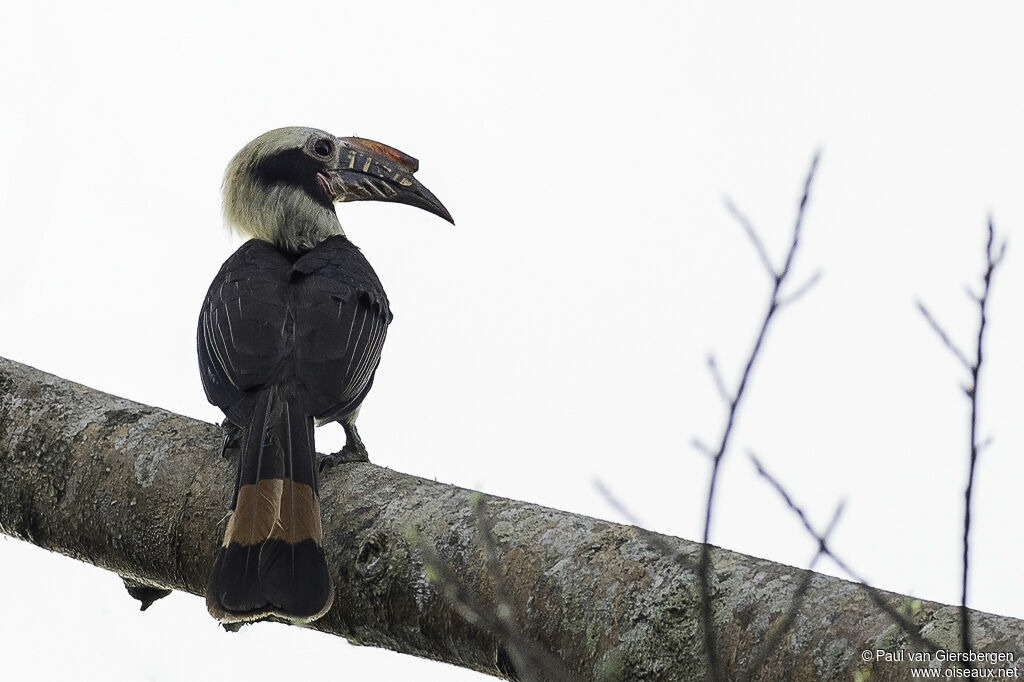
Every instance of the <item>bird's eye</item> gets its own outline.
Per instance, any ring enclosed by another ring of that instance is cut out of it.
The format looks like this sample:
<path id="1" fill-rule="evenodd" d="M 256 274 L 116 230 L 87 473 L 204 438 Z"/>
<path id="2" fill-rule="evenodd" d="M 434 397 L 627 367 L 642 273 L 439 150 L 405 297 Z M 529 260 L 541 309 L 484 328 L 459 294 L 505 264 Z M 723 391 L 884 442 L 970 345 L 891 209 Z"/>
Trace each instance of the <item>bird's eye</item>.
<path id="1" fill-rule="evenodd" d="M 333 151 L 333 144 L 328 138 L 322 138 L 314 142 L 313 149 L 316 154 L 326 157 L 331 155 Z"/>

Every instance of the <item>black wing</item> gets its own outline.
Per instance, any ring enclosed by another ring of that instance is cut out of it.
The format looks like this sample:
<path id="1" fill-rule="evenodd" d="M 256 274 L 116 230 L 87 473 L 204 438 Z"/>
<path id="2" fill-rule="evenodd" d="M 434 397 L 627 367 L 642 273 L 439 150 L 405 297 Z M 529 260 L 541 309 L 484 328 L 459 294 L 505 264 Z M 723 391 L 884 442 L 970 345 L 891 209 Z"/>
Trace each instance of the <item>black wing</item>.
<path id="1" fill-rule="evenodd" d="M 208 398 L 237 423 L 246 423 L 259 389 L 276 384 L 295 384 L 303 401 L 303 412 L 324 420 L 337 419 L 357 409 L 372 384 L 391 315 L 386 296 L 376 275 L 362 253 L 343 236 L 330 238 L 297 259 L 291 259 L 270 244 L 256 240 L 247 242 L 224 264 L 210 288 L 200 316 L 198 343 L 201 376 Z"/>
<path id="2" fill-rule="evenodd" d="M 279 382 L 285 372 L 291 344 L 288 338 L 290 261 L 271 244 L 251 239 L 241 246 L 224 264 L 210 286 L 200 315 L 198 331 L 198 352 L 201 377 L 209 401 L 219 407 L 237 424 L 246 424 L 251 407 L 248 403 L 260 388 Z"/>
<path id="3" fill-rule="evenodd" d="M 392 316 L 385 293 L 374 271 L 360 251 L 344 237 L 332 237 L 296 261 L 294 269 L 296 274 L 295 323 L 296 373 L 303 386 L 313 415 L 322 420 L 338 419 L 357 409 L 371 386 Z"/>

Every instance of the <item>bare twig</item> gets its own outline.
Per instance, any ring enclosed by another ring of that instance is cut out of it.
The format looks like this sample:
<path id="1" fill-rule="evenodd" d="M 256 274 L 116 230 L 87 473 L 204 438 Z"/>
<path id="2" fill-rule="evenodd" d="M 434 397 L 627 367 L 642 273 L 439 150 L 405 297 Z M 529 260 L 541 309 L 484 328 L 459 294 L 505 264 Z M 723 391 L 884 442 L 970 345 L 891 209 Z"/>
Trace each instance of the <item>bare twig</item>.
<path id="1" fill-rule="evenodd" d="M 966 356 L 952 341 L 945 331 L 934 318 L 923 302 L 918 301 L 917 306 L 919 310 L 929 324 L 944 344 L 969 372 L 972 371 L 972 363 L 968 360 Z"/>
<path id="2" fill-rule="evenodd" d="M 820 553 L 828 557 L 842 570 L 854 580 L 860 584 L 874 604 L 892 619 L 908 636 L 910 640 L 917 648 L 935 652 L 940 648 L 936 643 L 921 634 L 921 629 L 889 604 L 877 589 L 872 586 L 832 551 L 828 544 L 826 534 L 819 534 L 812 526 L 803 510 L 793 500 L 778 480 L 771 476 L 756 457 L 751 452 L 750 457 L 754 464 L 759 475 L 771 484 L 780 495 L 788 507 L 797 515 L 807 532 L 817 540 Z"/>
<path id="3" fill-rule="evenodd" d="M 710 529 L 715 489 L 722 459 L 727 449 L 739 406 L 754 364 L 758 356 L 770 324 L 780 305 L 781 290 L 789 273 L 798 244 L 807 202 L 820 155 L 816 153 L 812 160 L 804 185 L 793 230 L 792 241 L 781 271 L 774 268 L 762 242 L 748 220 L 727 199 L 726 206 L 741 225 L 754 245 L 765 267 L 771 275 L 774 283 L 764 319 L 744 368 L 737 388 L 728 404 L 728 417 L 717 449 L 714 453 L 706 503 L 703 542 L 699 566 L 699 579 L 701 598 L 701 619 L 703 627 L 705 648 L 708 659 L 709 671 L 712 680 L 721 680 L 721 671 L 713 626 L 710 580 Z M 729 395 L 728 391 L 723 389 L 723 395 Z"/>
<path id="4" fill-rule="evenodd" d="M 716 453 L 706 444 L 698 438 L 691 439 L 691 446 L 699 452 L 712 460 Z"/>
<path id="5" fill-rule="evenodd" d="M 485 498 L 482 494 L 474 493 L 471 498 L 487 560 L 487 573 L 494 586 L 496 604 L 493 615 L 501 628 L 491 631 L 501 638 L 506 652 L 511 660 L 516 678 L 525 682 L 539 682 L 547 678 L 542 675 L 542 671 L 563 673 L 564 666 L 547 653 L 528 646 L 515 619 L 512 603 L 505 578 L 500 567 L 497 544 L 493 534 L 493 521 L 487 511 Z"/>
<path id="6" fill-rule="evenodd" d="M 572 682 L 578 679 L 560 660 L 533 642 L 523 638 L 515 621 L 498 564 L 496 544 L 491 533 L 490 521 L 483 509 L 481 496 L 473 504 L 481 525 L 481 535 L 488 557 L 488 571 L 494 581 L 497 605 L 494 609 L 483 607 L 455 573 L 437 554 L 433 547 L 423 539 L 415 529 L 410 529 L 406 534 L 421 550 L 428 580 L 442 591 L 449 603 L 469 622 L 489 632 L 498 639 L 512 666 L 502 663 L 499 655 L 498 668 L 522 682 L 542 682 L 546 680 L 564 680 Z"/>
<path id="7" fill-rule="evenodd" d="M 967 606 L 969 563 L 969 541 L 971 521 L 971 506 L 975 474 L 978 455 L 991 439 L 979 444 L 977 435 L 979 378 L 983 362 L 983 343 L 987 320 L 987 307 L 994 271 L 1005 255 L 1006 245 L 1005 239 L 998 247 L 995 254 L 993 249 L 996 241 L 993 222 L 990 216 L 987 222 L 987 238 L 985 250 L 986 264 L 982 277 L 982 293 L 978 296 L 968 286 L 966 290 L 969 298 L 979 306 L 979 321 L 975 347 L 975 358 L 972 362 L 956 346 L 942 327 L 934 319 L 923 304 L 918 301 L 918 307 L 930 325 L 946 346 L 960 361 L 970 374 L 970 385 L 963 388 L 970 403 L 970 426 L 969 430 L 970 448 L 968 479 L 965 490 L 962 566 L 962 586 L 960 612 L 960 623 L 961 645 L 963 651 L 970 651 L 971 647 L 969 612 Z"/>
<path id="8" fill-rule="evenodd" d="M 693 561 L 685 554 L 672 547 L 658 535 L 646 529 L 643 523 L 610 489 L 601 479 L 595 478 L 593 482 L 596 489 L 605 499 L 607 503 L 630 523 L 644 533 L 647 540 L 665 556 L 670 558 L 686 568 L 695 569 Z"/>
<path id="9" fill-rule="evenodd" d="M 640 519 L 634 515 L 630 509 L 620 500 L 600 478 L 594 478 L 593 483 L 594 487 L 610 506 L 631 524 L 638 527 L 645 527 Z"/>
<path id="10" fill-rule="evenodd" d="M 741 226 L 752 243 L 766 270 L 773 279 L 777 277 L 777 274 L 765 247 L 749 219 L 737 208 L 730 198 L 726 197 L 724 201 L 727 210 Z"/>
<path id="11" fill-rule="evenodd" d="M 971 370 L 972 384 L 969 395 L 971 405 L 970 428 L 970 460 L 968 478 L 965 494 L 961 614 L 961 644 L 964 651 L 971 650 L 969 619 L 967 605 L 968 573 L 969 563 L 969 540 L 971 520 L 971 505 L 975 471 L 980 447 L 977 436 L 979 379 L 983 361 L 983 342 L 987 319 L 986 308 L 991 288 L 992 279 L 995 269 L 1005 255 L 1006 241 L 999 246 L 997 255 L 993 256 L 993 246 L 995 239 L 995 232 L 993 222 L 990 215 L 987 224 L 988 236 L 986 244 L 986 267 L 983 277 L 983 286 L 982 295 L 976 300 L 979 307 L 979 321 L 976 345 L 976 358 Z"/>
<path id="12" fill-rule="evenodd" d="M 769 657 L 776 649 L 791 628 L 801 607 L 806 594 L 815 575 L 812 571 L 824 553 L 820 542 L 798 587 L 792 598 L 785 614 L 776 627 L 758 650 L 745 675 L 745 679 L 753 679 Z M 830 521 L 821 537 L 827 541 L 838 522 L 845 504 L 841 501 L 837 506 Z"/>
<path id="13" fill-rule="evenodd" d="M 824 541 L 824 536 L 819 536 L 817 532 L 813 527 L 803 510 L 797 505 L 794 502 L 787 492 L 777 480 L 770 475 L 753 452 L 748 452 L 748 456 L 757 469 L 757 473 L 771 484 L 781 496 L 789 508 L 797 515 L 805 529 L 814 537 L 819 539 L 819 550 L 824 552 L 827 549 Z M 840 504 L 840 508 L 844 505 Z"/>
<path id="14" fill-rule="evenodd" d="M 708 367 L 721 398 L 726 405 L 730 405 L 733 401 L 727 389 L 716 360 L 713 354 L 709 354 L 707 358 Z"/>
<path id="15" fill-rule="evenodd" d="M 821 271 L 817 271 L 803 284 L 798 287 L 795 291 L 779 301 L 779 307 L 787 306 L 806 294 L 820 280 L 822 275 Z"/>

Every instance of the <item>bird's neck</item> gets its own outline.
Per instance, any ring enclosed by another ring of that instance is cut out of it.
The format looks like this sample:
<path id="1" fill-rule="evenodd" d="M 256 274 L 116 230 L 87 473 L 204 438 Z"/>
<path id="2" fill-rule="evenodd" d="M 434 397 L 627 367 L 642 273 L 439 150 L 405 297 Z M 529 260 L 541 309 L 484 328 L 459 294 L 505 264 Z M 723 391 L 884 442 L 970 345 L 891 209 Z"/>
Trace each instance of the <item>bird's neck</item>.
<path id="1" fill-rule="evenodd" d="M 282 250 L 293 252 L 305 251 L 313 248 L 329 237 L 344 234 L 343 230 L 332 205 L 325 205 L 317 202 L 303 192 L 290 191 L 276 199 L 276 210 L 265 211 L 264 215 L 277 224 L 270 225 L 273 241 Z"/>
<path id="2" fill-rule="evenodd" d="M 238 202 L 243 208 L 232 216 L 236 229 L 246 235 L 272 243 L 284 251 L 296 253 L 310 250 L 331 236 L 345 235 L 332 205 L 317 202 L 306 193 L 289 188 L 276 187 L 264 192 L 253 192 L 246 202 Z"/>
<path id="3" fill-rule="evenodd" d="M 336 215 L 333 210 L 325 210 L 321 213 L 317 214 L 304 213 L 291 216 L 284 216 L 274 232 L 273 243 L 281 249 L 290 252 L 303 252 L 314 248 L 329 237 L 345 234 Z"/>

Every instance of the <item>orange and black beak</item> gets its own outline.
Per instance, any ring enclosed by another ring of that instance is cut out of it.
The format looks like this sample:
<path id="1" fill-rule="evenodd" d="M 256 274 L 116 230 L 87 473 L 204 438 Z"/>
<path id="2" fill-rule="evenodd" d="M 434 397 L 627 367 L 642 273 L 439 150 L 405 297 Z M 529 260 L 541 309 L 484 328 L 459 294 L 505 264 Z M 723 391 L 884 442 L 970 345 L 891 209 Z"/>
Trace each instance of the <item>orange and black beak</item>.
<path id="1" fill-rule="evenodd" d="M 397 202 L 417 207 L 439 216 L 454 225 L 454 220 L 440 201 L 412 175 L 418 170 L 418 160 L 396 149 L 375 141 L 356 137 L 338 137 L 338 166 L 318 173 L 318 181 L 334 202 L 358 201 L 367 200 Z"/>

